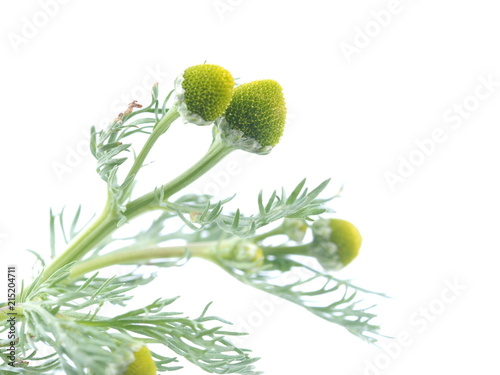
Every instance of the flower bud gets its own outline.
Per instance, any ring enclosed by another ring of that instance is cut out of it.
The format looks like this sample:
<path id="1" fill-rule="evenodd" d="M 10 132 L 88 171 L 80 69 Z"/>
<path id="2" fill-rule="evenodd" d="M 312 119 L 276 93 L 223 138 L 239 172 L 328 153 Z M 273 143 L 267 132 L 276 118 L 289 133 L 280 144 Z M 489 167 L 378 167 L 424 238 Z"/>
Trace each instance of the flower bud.
<path id="1" fill-rule="evenodd" d="M 151 353 L 148 348 L 144 345 L 138 350 L 134 352 L 134 361 L 128 365 L 127 369 L 123 375 L 157 375 L 157 369 L 152 357 Z"/>
<path id="2" fill-rule="evenodd" d="M 362 240 L 362 238 L 357 228 L 351 223 L 347 221 L 339 219 L 318 219 L 312 226 L 313 237 L 314 237 L 311 248 L 311 255 L 317 258 L 323 267 L 328 270 L 338 270 L 346 266 L 358 255 Z"/>
<path id="3" fill-rule="evenodd" d="M 223 117 L 216 123 L 223 138 L 234 147 L 250 152 L 262 154 L 269 153 L 273 147 L 278 143 L 283 133 L 286 117 L 286 107 L 281 85 L 273 80 L 260 80 L 243 84 L 235 88 L 232 100 Z"/>
<path id="4" fill-rule="evenodd" d="M 235 268 L 238 268 L 242 270 L 249 270 L 261 266 L 264 261 L 264 255 L 262 249 L 252 242 L 242 239 L 237 238 L 237 239 L 220 242 L 216 249 L 216 256 L 225 263 Z"/>
<path id="5" fill-rule="evenodd" d="M 175 103 L 181 116 L 186 123 L 188 122 L 200 125 L 209 125 L 216 119 L 223 115 L 231 100 L 234 87 L 234 80 L 231 74 L 225 69 L 217 65 L 209 64 L 202 64 L 187 68 L 182 75 L 177 78 L 175 82 Z"/>
<path id="6" fill-rule="evenodd" d="M 283 233 L 291 240 L 297 242 L 302 242 L 307 232 L 308 226 L 304 219 L 286 218 L 283 223 Z"/>

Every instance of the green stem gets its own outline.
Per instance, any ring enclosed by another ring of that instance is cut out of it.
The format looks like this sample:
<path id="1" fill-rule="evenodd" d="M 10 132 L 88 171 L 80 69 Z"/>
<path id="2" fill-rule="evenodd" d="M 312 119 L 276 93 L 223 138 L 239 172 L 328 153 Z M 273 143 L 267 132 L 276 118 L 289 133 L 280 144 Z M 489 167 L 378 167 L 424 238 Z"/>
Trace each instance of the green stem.
<path id="1" fill-rule="evenodd" d="M 294 246 L 279 246 L 265 247 L 261 247 L 261 248 L 265 255 L 309 255 L 310 248 L 311 244 L 306 244 Z"/>
<path id="2" fill-rule="evenodd" d="M 113 208 L 107 203 L 101 215 L 89 226 L 82 232 L 70 243 L 65 252 L 56 258 L 44 271 L 42 275 L 41 282 L 45 281 L 54 273 L 62 267 L 69 263 L 80 259 L 91 249 L 95 246 L 103 239 L 109 235 L 117 226 L 118 220 L 114 214 Z"/>
<path id="3" fill-rule="evenodd" d="M 125 180 L 126 181 L 134 178 L 142 167 L 148 154 L 160 136 L 166 132 L 170 126 L 180 115 L 175 106 L 171 108 L 154 128 L 140 152 L 137 156 Z M 123 195 L 124 199 L 126 199 L 130 192 L 133 185 L 131 182 L 127 187 Z"/>
<path id="4" fill-rule="evenodd" d="M 46 268 L 42 276 L 42 282 L 63 266 L 69 263 L 80 259 L 95 246 L 115 230 L 119 221 L 114 209 L 110 204 L 109 200 L 100 217 L 93 222 L 90 226 L 71 242 L 66 251 L 53 261 L 51 265 Z M 126 179 L 133 178 L 138 173 L 150 151 L 158 139 L 180 115 L 174 106 L 165 115 L 157 125 L 147 140 L 133 164 L 128 174 Z M 127 197 L 133 184 L 131 183 L 126 189 L 124 197 Z"/>
<path id="5" fill-rule="evenodd" d="M 47 280 L 52 274 L 65 265 L 73 261 L 77 261 L 109 235 L 116 229 L 119 222 L 119 218 L 115 212 L 115 208 L 107 204 L 101 216 L 97 219 L 69 245 L 65 252 L 58 257 L 54 261 L 43 273 L 41 281 Z M 228 146 L 217 136 L 215 138 L 205 156 L 190 168 L 176 178 L 161 187 L 161 192 L 164 200 L 181 190 L 203 175 L 231 152 L 235 149 Z M 121 214 L 130 220 L 146 212 L 160 208 L 159 202 L 157 202 L 158 195 L 158 191 L 153 191 L 138 198 L 126 205 L 126 210 Z M 167 126 L 167 120 L 161 126 Z M 151 141 L 147 147 L 152 147 Z"/>
<path id="6" fill-rule="evenodd" d="M 253 237 L 251 238 L 255 241 L 253 242 L 259 242 L 273 236 L 284 234 L 284 226 L 282 223 L 281 225 L 267 232 L 256 235 Z"/>
<path id="7" fill-rule="evenodd" d="M 81 262 L 72 267 L 69 278 L 74 279 L 84 275 L 87 273 L 101 269 L 109 266 L 121 264 L 121 265 L 132 264 L 145 264 L 154 259 L 181 258 L 189 251 L 191 256 L 202 258 L 209 258 L 211 249 L 218 243 L 215 241 L 202 243 L 188 244 L 186 246 L 164 247 L 157 246 L 141 247 L 133 247 L 122 249 L 94 258 L 89 259 Z"/>
<path id="8" fill-rule="evenodd" d="M 216 137 L 204 157 L 183 173 L 165 185 L 162 186 L 160 191 L 153 191 L 142 196 L 127 204 L 126 209 L 124 213 L 127 219 L 131 219 L 143 213 L 160 207 L 157 201 L 159 194 L 163 194 L 163 200 L 167 199 L 171 196 L 190 184 L 207 172 L 225 157 L 235 149 L 225 144 L 220 138 Z"/>

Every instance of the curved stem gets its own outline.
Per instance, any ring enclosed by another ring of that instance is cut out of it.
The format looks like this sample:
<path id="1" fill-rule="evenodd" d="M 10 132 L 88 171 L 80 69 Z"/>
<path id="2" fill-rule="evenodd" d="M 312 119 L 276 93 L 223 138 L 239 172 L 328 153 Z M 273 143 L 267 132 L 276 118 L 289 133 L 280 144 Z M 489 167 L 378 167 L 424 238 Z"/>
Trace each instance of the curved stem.
<path id="1" fill-rule="evenodd" d="M 109 266 L 121 264 L 121 265 L 132 264 L 145 264 L 154 259 L 181 258 L 185 256 L 188 251 L 191 256 L 207 259 L 210 255 L 210 250 L 218 243 L 215 241 L 202 243 L 188 244 L 185 246 L 163 247 L 158 246 L 140 247 L 134 247 L 122 249 L 94 258 L 89 259 L 81 262 L 72 267 L 69 277 L 72 279 L 80 277 L 87 273 L 101 269 Z"/>

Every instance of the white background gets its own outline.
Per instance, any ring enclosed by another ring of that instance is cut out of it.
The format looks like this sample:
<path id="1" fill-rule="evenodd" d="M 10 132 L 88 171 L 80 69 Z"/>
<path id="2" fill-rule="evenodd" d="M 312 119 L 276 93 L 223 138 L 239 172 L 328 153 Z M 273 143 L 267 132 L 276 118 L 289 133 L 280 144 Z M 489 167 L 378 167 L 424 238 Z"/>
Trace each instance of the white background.
<path id="1" fill-rule="evenodd" d="M 276 79 L 283 85 L 291 118 L 282 141 L 269 156 L 248 159 L 248 155 L 233 153 L 238 172 L 218 185 L 217 195 L 224 196 L 239 192 L 234 204 L 253 213 L 257 191 L 293 186 L 307 175 L 310 187 L 331 176 L 330 196 L 344 183 L 343 197 L 333 202 L 337 216 L 355 222 L 365 237 L 360 257 L 339 275 L 366 287 L 389 294 L 394 298 L 379 301 L 378 314 L 386 336 L 406 335 L 406 340 L 382 340 L 380 347 L 368 345 L 343 330 L 285 302 L 275 306 L 242 343 L 263 358 L 257 366 L 267 374 L 351 374 L 490 374 L 497 371 L 498 335 L 497 313 L 499 200 L 500 29 L 498 5 L 493 1 L 293 1 L 237 0 L 155 1 L 70 1 L 43 11 L 44 0 L 5 3 L 0 16 L 1 54 L 0 216 L 1 264 L 18 263 L 20 273 L 28 276 L 32 258 L 25 255 L 24 248 L 48 252 L 48 209 L 73 208 L 83 202 L 86 217 L 99 210 L 104 198 L 104 186 L 94 172 L 94 162 L 83 147 L 90 125 L 100 126 L 117 115 L 132 98 L 143 102 L 151 84 L 158 80 L 164 94 L 170 90 L 174 77 L 188 66 L 206 61 L 224 66 L 243 82 L 266 78 Z M 195 261 L 182 268 L 163 271 L 156 285 L 140 296 L 141 301 L 183 295 L 176 307 L 194 316 L 208 301 L 215 301 L 212 312 L 237 323 L 257 318 L 267 296 L 238 283 L 213 266 Z M 164 183 L 200 156 L 210 141 L 209 131 L 178 123 L 152 154 L 155 164 L 142 173 L 141 189 Z M 441 140 L 424 157 L 417 145 L 441 130 Z M 200 191 L 227 171 L 227 160 L 196 186 Z M 393 187 L 387 180 L 388 172 L 398 175 L 398 167 L 404 175 Z M 401 164 L 410 158 L 419 166 L 403 170 Z M 187 364 L 185 374 L 203 373 Z M 497 83 L 490 86 L 477 88 L 486 79 Z M 62 175 L 55 170 L 62 165 L 69 167 Z M 461 285 L 453 294 L 450 283 Z"/>

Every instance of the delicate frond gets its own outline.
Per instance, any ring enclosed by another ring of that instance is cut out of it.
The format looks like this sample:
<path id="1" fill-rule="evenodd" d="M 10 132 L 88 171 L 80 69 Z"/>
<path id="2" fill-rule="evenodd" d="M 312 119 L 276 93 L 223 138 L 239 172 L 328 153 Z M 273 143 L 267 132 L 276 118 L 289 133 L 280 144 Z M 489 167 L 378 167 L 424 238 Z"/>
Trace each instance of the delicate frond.
<path id="1" fill-rule="evenodd" d="M 65 216 L 66 209 L 64 208 L 57 214 L 51 209 L 49 213 L 49 232 L 50 258 L 53 259 L 56 255 L 59 245 L 66 245 L 74 239 L 85 227 L 93 218 L 94 216 L 91 217 L 82 222 L 81 213 L 82 213 L 81 206 L 78 207 L 70 220 L 67 220 Z M 30 251 L 35 254 L 40 261 L 45 265 L 46 261 L 38 252 Z"/>
<path id="2" fill-rule="evenodd" d="M 288 197 L 283 188 L 280 195 L 274 190 L 269 199 L 264 200 L 262 190 L 257 197 L 258 214 L 247 216 L 243 215 L 239 209 L 234 213 L 224 213 L 222 207 L 224 200 L 213 205 L 207 197 L 204 202 L 200 199 L 196 202 L 185 201 L 172 203 L 168 202 L 164 204 L 165 208 L 172 210 L 178 214 L 187 226 L 194 230 L 200 230 L 213 223 L 217 224 L 224 232 L 241 237 L 249 237 L 255 234 L 256 230 L 272 222 L 285 218 L 299 218 L 310 220 L 312 216 L 319 215 L 328 211 L 324 204 L 332 199 L 318 199 L 319 194 L 328 186 L 329 180 L 323 182 L 310 192 L 305 187 L 305 178 L 295 188 Z M 190 217 L 184 217 L 185 213 Z"/>
<path id="3" fill-rule="evenodd" d="M 101 178 L 109 184 L 115 186 L 121 186 L 123 190 L 123 184 L 119 184 L 116 178 L 117 169 L 128 159 L 126 152 L 130 151 L 131 143 L 124 140 L 131 136 L 138 133 L 150 134 L 155 125 L 164 114 L 159 115 L 158 102 L 158 85 L 153 86 L 151 103 L 145 109 L 135 101 L 131 103 L 125 112 L 121 113 L 104 129 L 99 131 L 92 127 L 91 134 L 90 148 L 93 155 L 97 160 L 97 171 Z M 131 121 L 134 116 L 142 115 L 143 117 Z"/>
<path id="4" fill-rule="evenodd" d="M 359 297 L 360 293 L 382 295 L 354 286 L 348 281 L 338 279 L 327 273 L 322 272 L 304 264 L 286 257 L 277 257 L 268 262 L 259 269 L 248 272 L 244 272 L 233 268 L 221 261 L 220 265 L 229 273 L 241 282 L 285 299 L 303 307 L 314 314 L 328 321 L 341 325 L 353 334 L 369 342 L 376 342 L 379 330 L 379 326 L 372 321 L 377 316 L 370 311 L 373 306 L 366 306 Z M 289 272 L 291 277 L 282 277 L 285 272 Z"/>
<path id="5" fill-rule="evenodd" d="M 223 319 L 207 315 L 208 305 L 198 318 L 191 319 L 178 312 L 166 311 L 177 298 L 165 299 L 161 298 L 146 306 L 111 317 L 102 316 L 98 313 L 105 304 L 111 303 L 123 306 L 132 297 L 129 293 L 137 287 L 153 280 L 155 275 L 147 277 L 134 272 L 110 278 L 101 278 L 97 273 L 86 279 L 69 282 L 68 277 L 72 264 L 68 264 L 43 282 L 34 283 L 32 288 L 25 293 L 27 301 L 23 302 L 23 323 L 20 327 L 18 349 L 22 358 L 31 358 L 30 374 L 51 374 L 52 370 L 61 369 L 68 375 L 97 374 L 102 373 L 121 374 L 130 360 L 133 346 L 144 340 L 150 344 L 158 343 L 168 348 L 175 354 L 183 357 L 206 371 L 221 374 L 234 373 L 252 375 L 261 374 L 252 366 L 257 359 L 249 357 L 249 351 L 235 346 L 226 338 L 241 334 L 229 331 L 222 326 L 229 324 Z M 159 353 L 153 353 L 159 371 L 172 371 L 182 368 L 175 357 L 169 357 Z M 37 358 L 38 351 L 42 346 L 51 353 L 43 358 Z"/>

